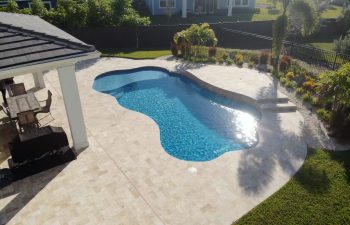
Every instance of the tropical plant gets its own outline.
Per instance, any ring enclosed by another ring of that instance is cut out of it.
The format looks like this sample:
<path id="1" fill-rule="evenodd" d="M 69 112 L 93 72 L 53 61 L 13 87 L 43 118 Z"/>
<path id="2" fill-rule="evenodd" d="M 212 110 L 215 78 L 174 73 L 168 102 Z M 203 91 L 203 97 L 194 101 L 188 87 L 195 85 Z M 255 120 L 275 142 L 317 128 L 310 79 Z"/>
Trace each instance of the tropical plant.
<path id="1" fill-rule="evenodd" d="M 300 32 L 302 35 L 307 36 L 313 33 L 316 29 L 319 19 L 315 10 L 311 3 L 307 1 L 301 0 L 282 0 L 283 12 L 276 20 L 273 25 L 273 47 L 275 55 L 274 66 L 275 70 L 279 71 L 279 60 L 284 40 L 287 36 L 290 27 L 294 31 Z M 290 10 L 287 16 L 287 10 L 290 5 Z"/>
<path id="2" fill-rule="evenodd" d="M 337 132 L 337 136 L 341 134 L 347 133 L 349 136 L 350 130 L 350 74 L 350 62 L 342 66 L 336 71 L 331 71 L 320 75 L 320 79 L 318 83 L 317 91 L 322 99 L 325 101 L 332 100 L 332 105 L 331 109 L 332 113 L 331 124 L 332 128 L 336 129 L 341 132 Z"/>
<path id="3" fill-rule="evenodd" d="M 191 45 L 196 46 L 195 56 L 197 56 L 199 51 L 200 46 L 207 46 L 211 47 L 212 46 L 216 46 L 217 42 L 217 39 L 214 32 L 210 27 L 208 23 L 205 23 L 197 25 L 197 24 L 192 25 L 188 28 L 179 32 L 176 33 L 173 38 L 174 42 L 178 44 L 179 40 L 183 39 L 190 43 Z"/>

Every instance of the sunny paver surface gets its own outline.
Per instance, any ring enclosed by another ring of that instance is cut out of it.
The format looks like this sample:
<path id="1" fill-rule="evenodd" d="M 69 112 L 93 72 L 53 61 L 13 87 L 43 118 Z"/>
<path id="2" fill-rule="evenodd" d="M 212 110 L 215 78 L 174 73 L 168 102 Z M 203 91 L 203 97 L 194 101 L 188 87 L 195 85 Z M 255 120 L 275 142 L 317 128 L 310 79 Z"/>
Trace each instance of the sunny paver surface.
<path id="1" fill-rule="evenodd" d="M 152 120 L 143 114 L 128 110 L 119 105 L 113 97 L 94 91 L 92 85 L 95 77 L 104 72 L 113 70 L 134 68 L 144 66 L 158 66 L 172 70 L 188 70 L 197 77 L 227 90 L 242 92 L 246 91 L 247 95 L 259 97 L 262 90 L 272 87 L 273 83 L 267 75 L 245 69 L 240 69 L 235 67 L 190 65 L 170 60 L 136 60 L 109 58 L 104 58 L 99 60 L 82 63 L 77 66 L 77 78 L 89 137 L 90 147 L 79 153 L 77 160 L 14 183 L 0 190 L 0 223 L 17 224 L 194 224 L 230 224 L 283 186 L 300 167 L 306 155 L 306 145 L 302 137 L 303 119 L 299 113 L 278 113 L 264 112 L 259 125 L 259 144 L 252 149 L 229 152 L 212 161 L 204 162 L 190 162 L 179 160 L 167 154 L 161 146 L 158 125 Z M 69 136 L 69 130 L 56 71 L 51 71 L 45 75 L 47 86 L 54 94 L 52 113 L 55 118 L 50 124 L 64 127 Z M 15 79 L 25 81 L 27 89 L 33 83 L 30 76 L 23 76 Z M 40 90 L 37 94 L 39 98 L 46 99 L 46 90 Z M 188 172 L 190 167 L 197 167 L 197 173 Z M 0 167 L 6 167 L 8 162 L 1 160 Z M 270 92 L 281 96 L 278 92 Z"/>

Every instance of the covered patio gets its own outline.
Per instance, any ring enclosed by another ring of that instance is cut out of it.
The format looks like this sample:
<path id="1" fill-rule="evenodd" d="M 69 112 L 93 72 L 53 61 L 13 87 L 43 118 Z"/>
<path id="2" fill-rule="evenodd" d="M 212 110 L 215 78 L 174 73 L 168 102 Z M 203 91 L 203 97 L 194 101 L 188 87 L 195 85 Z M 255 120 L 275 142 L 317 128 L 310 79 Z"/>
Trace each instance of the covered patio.
<path id="1" fill-rule="evenodd" d="M 36 16 L 5 13 L 0 13 L 0 49 L 1 53 L 0 62 L 0 80 L 3 80 L 25 74 L 28 74 L 33 77 L 35 88 L 30 92 L 45 88 L 45 82 L 43 76 L 46 71 L 53 70 L 57 70 L 63 95 L 65 109 L 73 142 L 72 144 L 74 149 L 79 150 L 88 147 L 88 143 L 84 121 L 75 74 L 75 63 L 90 59 L 98 58 L 101 54 L 92 46 L 86 44 Z"/>

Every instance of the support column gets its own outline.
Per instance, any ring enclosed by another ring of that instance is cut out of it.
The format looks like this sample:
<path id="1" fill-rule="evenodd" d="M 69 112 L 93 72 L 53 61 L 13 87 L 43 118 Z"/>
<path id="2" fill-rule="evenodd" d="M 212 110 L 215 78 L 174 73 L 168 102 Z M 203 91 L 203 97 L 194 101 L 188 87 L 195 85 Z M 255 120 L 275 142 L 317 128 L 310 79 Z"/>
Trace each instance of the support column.
<path id="1" fill-rule="evenodd" d="M 78 87 L 75 75 L 75 66 L 73 65 L 64 67 L 58 68 L 58 74 L 65 106 L 67 116 L 73 141 L 73 148 L 76 150 L 80 150 L 89 146 L 86 131 L 83 115 L 79 94 Z"/>
<path id="2" fill-rule="evenodd" d="M 233 1 L 234 0 L 229 0 L 228 11 L 228 16 L 232 16 Z"/>
<path id="3" fill-rule="evenodd" d="M 187 0 L 182 0 L 182 18 L 186 18 L 187 16 Z"/>
<path id="4" fill-rule="evenodd" d="M 40 72 L 36 72 L 32 74 L 33 76 L 34 81 L 36 89 L 37 88 L 45 88 L 45 84 L 43 76 L 43 72 L 41 70 Z"/>

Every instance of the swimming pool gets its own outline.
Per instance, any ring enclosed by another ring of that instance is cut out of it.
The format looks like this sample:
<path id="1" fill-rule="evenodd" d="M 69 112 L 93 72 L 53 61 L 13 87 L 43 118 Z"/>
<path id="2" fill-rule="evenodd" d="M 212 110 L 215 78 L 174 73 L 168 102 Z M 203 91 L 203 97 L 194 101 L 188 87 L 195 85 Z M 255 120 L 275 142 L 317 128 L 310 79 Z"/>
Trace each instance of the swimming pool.
<path id="1" fill-rule="evenodd" d="M 260 112 L 250 105 L 235 102 L 220 96 L 201 87 L 190 79 L 178 74 L 169 72 L 165 69 L 154 67 L 143 67 L 135 69 L 109 72 L 96 77 L 93 86 L 95 90 L 114 96 L 121 105 L 127 108 L 144 114 L 152 118 L 159 125 L 161 143 L 166 152 L 175 157 L 182 160 L 193 161 L 206 161 L 214 159 L 229 151 L 240 150 L 254 146 L 258 141 L 258 136 L 256 128 Z"/>

